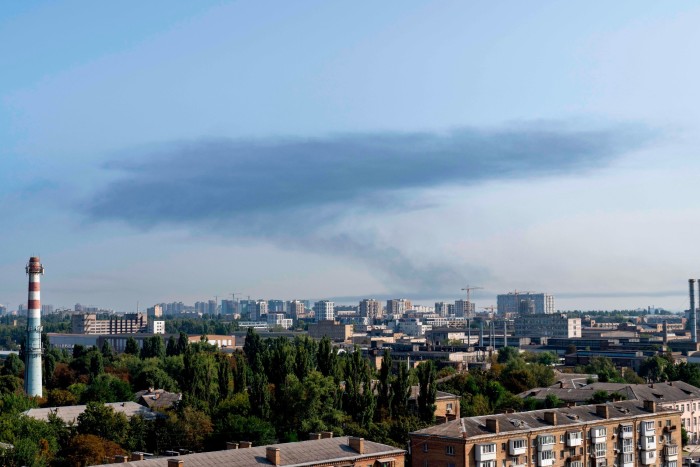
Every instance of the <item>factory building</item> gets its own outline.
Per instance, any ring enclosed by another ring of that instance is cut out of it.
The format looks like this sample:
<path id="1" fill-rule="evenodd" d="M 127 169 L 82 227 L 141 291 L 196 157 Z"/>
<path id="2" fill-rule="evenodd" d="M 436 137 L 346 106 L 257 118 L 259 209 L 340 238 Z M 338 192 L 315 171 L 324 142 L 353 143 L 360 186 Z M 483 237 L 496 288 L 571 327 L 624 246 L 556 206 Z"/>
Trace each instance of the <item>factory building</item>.
<path id="1" fill-rule="evenodd" d="M 582 338 L 582 326 L 580 318 L 568 318 L 566 314 L 558 313 L 553 314 L 525 314 L 519 315 L 514 318 L 514 328 L 516 337 L 544 337 L 567 338 Z"/>

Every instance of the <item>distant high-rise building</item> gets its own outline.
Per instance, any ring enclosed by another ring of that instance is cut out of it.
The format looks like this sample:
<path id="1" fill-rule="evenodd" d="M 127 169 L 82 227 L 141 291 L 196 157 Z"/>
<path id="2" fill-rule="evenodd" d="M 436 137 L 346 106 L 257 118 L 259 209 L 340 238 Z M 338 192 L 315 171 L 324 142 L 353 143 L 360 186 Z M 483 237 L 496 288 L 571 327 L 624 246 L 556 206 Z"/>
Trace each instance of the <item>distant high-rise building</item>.
<path id="1" fill-rule="evenodd" d="M 455 301 L 454 308 L 454 313 L 456 317 L 474 318 L 475 312 L 475 304 L 469 301 L 460 299 Z"/>
<path id="2" fill-rule="evenodd" d="M 41 315 L 47 315 L 53 313 L 54 309 L 53 305 L 47 304 L 46 305 L 42 304 L 41 307 Z"/>
<path id="3" fill-rule="evenodd" d="M 249 303 L 248 307 L 250 311 L 249 318 L 252 321 L 257 321 L 261 320 L 263 315 L 267 315 L 268 311 L 268 302 L 265 300 L 257 300 L 252 304 Z"/>
<path id="4" fill-rule="evenodd" d="M 268 300 L 268 310 L 269 312 L 280 313 L 284 313 L 288 310 L 286 310 L 286 305 L 285 301 L 281 300 Z"/>
<path id="5" fill-rule="evenodd" d="M 163 307 L 159 304 L 157 304 L 152 307 L 147 308 L 147 317 L 150 318 L 159 318 L 163 316 Z"/>
<path id="6" fill-rule="evenodd" d="M 518 292 L 513 292 L 506 294 L 501 294 L 497 296 L 497 309 L 499 314 L 512 313 L 520 313 L 522 309 L 531 313 L 534 308 L 534 314 L 549 314 L 556 313 L 554 301 L 554 296 L 546 293 Z M 525 305 L 521 305 L 524 301 Z"/>
<path id="7" fill-rule="evenodd" d="M 335 317 L 334 314 L 334 302 L 327 300 L 322 300 L 314 303 L 315 320 L 316 322 L 325 321 L 333 321 Z"/>
<path id="8" fill-rule="evenodd" d="M 366 317 L 372 320 L 377 319 L 381 319 L 383 315 L 383 311 L 381 303 L 377 300 L 373 299 L 364 299 L 359 302 L 359 315 L 362 317 Z"/>
<path id="9" fill-rule="evenodd" d="M 288 312 L 290 317 L 295 321 L 302 317 L 306 315 L 306 309 L 303 301 L 297 300 L 293 300 L 288 303 Z"/>
<path id="10" fill-rule="evenodd" d="M 393 299 L 387 300 L 386 311 L 387 315 L 401 315 L 412 308 L 412 304 L 410 300 L 406 299 Z"/>
<path id="11" fill-rule="evenodd" d="M 215 315 L 218 314 L 218 304 L 216 300 L 208 300 L 207 305 L 207 313 L 211 315 Z"/>
<path id="12" fill-rule="evenodd" d="M 232 315 L 236 313 L 235 308 L 235 302 L 236 301 L 232 300 L 223 299 L 222 301 L 221 299 L 221 314 L 226 315 Z"/>
<path id="13" fill-rule="evenodd" d="M 449 307 L 447 303 L 445 302 L 436 302 L 435 305 L 435 313 L 441 317 L 445 317 L 449 316 Z"/>

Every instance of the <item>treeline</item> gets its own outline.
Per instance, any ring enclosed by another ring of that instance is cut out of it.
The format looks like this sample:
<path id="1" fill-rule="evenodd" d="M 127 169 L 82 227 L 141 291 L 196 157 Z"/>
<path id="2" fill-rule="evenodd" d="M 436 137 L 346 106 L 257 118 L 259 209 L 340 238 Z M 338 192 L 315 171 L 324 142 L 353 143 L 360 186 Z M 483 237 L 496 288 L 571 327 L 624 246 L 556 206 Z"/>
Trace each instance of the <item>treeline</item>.
<path id="1" fill-rule="evenodd" d="M 169 450 L 197 451 L 223 449 L 226 441 L 248 440 L 260 444 L 307 439 L 310 432 L 331 431 L 338 435 L 355 435 L 402 447 L 406 445 L 408 432 L 421 428 L 434 421 L 436 390 L 436 367 L 430 360 L 410 370 L 404 361 L 394 365 L 390 352 L 384 354 L 381 370 L 377 372 L 360 350 L 340 354 L 327 338 L 317 342 L 307 337 L 263 339 L 251 330 L 247 335 L 243 350 L 227 355 L 205 341 L 190 343 L 185 333 L 164 342 L 159 335 L 146 340 L 142 349 L 130 340 L 125 354 L 116 355 L 107 343 L 101 349 L 76 346 L 71 353 L 48 347 L 45 353 L 45 399 L 31 399 L 22 395 L 23 363 L 17 356 L 8 357 L 0 371 L 0 442 L 13 444 L 16 448 L 3 451 L 2 465 L 69 466 L 98 461 L 121 452 L 140 451 L 159 453 Z M 136 417 L 128 420 L 101 403 L 133 400 L 136 392 L 151 387 L 183 393 L 182 401 L 155 421 Z M 30 407 L 74 405 L 81 403 L 89 406 L 75 426 L 66 426 L 53 416 L 47 423 L 19 415 Z M 409 403 L 412 383 L 421 386 L 415 407 Z"/>

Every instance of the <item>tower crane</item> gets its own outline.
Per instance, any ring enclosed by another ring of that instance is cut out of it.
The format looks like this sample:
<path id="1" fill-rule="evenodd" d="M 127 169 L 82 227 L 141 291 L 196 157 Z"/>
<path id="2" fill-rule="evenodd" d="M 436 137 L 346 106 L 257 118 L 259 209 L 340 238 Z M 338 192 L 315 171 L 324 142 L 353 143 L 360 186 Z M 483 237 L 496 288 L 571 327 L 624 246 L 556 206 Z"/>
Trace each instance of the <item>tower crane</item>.
<path id="1" fill-rule="evenodd" d="M 483 287 L 477 286 L 472 286 L 468 285 L 460 290 L 465 291 L 466 291 L 467 301 L 468 303 L 472 303 L 470 301 L 470 292 L 473 290 L 485 289 Z"/>

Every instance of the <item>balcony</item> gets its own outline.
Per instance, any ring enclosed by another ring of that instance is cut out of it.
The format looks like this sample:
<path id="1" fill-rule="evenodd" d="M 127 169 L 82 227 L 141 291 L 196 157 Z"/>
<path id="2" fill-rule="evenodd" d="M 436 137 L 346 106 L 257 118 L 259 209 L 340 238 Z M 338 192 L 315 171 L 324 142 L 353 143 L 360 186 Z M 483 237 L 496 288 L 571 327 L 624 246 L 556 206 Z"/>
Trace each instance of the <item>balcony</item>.
<path id="1" fill-rule="evenodd" d="M 549 467 L 553 465 L 555 459 L 555 455 L 553 450 L 552 449 L 541 451 L 537 453 L 537 467 Z"/>
<path id="2" fill-rule="evenodd" d="M 633 432 L 633 426 L 631 425 L 621 425 L 619 430 L 620 438 L 623 439 L 629 439 L 633 438 L 634 433 Z"/>
<path id="3" fill-rule="evenodd" d="M 622 454 L 620 459 L 621 461 L 620 463 L 621 467 L 634 467 L 634 455 L 630 453 L 628 454 Z"/>
<path id="4" fill-rule="evenodd" d="M 552 450 L 556 440 L 555 436 L 551 435 L 539 435 L 537 438 L 537 445 L 539 451 Z"/>
<path id="5" fill-rule="evenodd" d="M 641 440 L 639 447 L 639 449 L 646 451 L 651 451 L 657 449 L 656 438 L 655 436 L 644 436 Z"/>
<path id="6" fill-rule="evenodd" d="M 582 444 L 582 432 L 578 431 L 579 432 L 567 432 L 566 435 L 566 446 L 569 447 L 574 447 L 581 446 Z"/>
<path id="7" fill-rule="evenodd" d="M 664 448 L 664 453 L 666 462 L 671 461 L 677 461 L 678 459 L 678 445 L 674 444 L 667 444 Z"/>
<path id="8" fill-rule="evenodd" d="M 521 439 L 514 439 L 509 441 L 509 455 L 514 456 L 525 454 L 527 451 L 527 440 L 523 438 Z"/>
<path id="9" fill-rule="evenodd" d="M 604 427 L 595 427 L 590 430 L 591 443 L 593 444 L 602 443 L 606 441 L 607 433 L 607 429 Z"/>
<path id="10" fill-rule="evenodd" d="M 496 461 L 496 446 L 493 442 L 488 444 L 480 444 L 475 446 L 475 459 L 477 462 L 492 461 Z"/>
<path id="11" fill-rule="evenodd" d="M 652 421 L 650 422 L 642 422 L 640 426 L 640 434 L 643 436 L 651 436 L 655 434 L 654 422 Z"/>
<path id="12" fill-rule="evenodd" d="M 656 458 L 656 452 L 654 451 L 642 451 L 639 453 L 640 457 L 640 461 L 642 465 L 646 465 L 655 464 Z"/>

